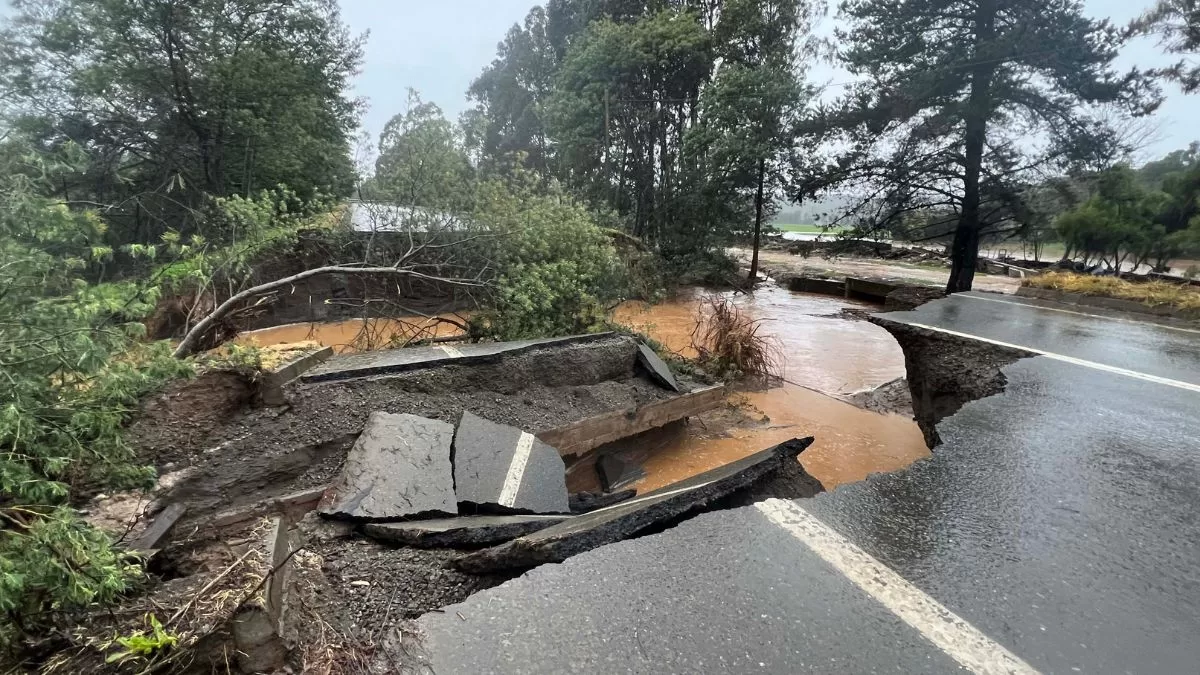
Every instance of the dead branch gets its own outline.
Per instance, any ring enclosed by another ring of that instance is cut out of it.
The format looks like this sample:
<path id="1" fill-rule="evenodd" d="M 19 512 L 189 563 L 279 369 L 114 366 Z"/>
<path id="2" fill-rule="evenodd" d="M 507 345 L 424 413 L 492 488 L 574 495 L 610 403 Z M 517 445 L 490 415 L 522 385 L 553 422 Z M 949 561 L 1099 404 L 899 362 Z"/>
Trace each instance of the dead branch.
<path id="1" fill-rule="evenodd" d="M 332 274 L 399 276 L 420 279 L 457 286 L 480 287 L 487 285 L 479 278 L 471 279 L 449 278 L 421 273 L 413 266 L 402 266 L 398 265 L 390 267 L 328 266 L 307 270 L 294 275 L 248 288 L 232 296 L 189 330 L 173 353 L 174 358 L 185 358 L 195 353 L 198 340 L 214 325 L 248 299 L 318 276 Z"/>

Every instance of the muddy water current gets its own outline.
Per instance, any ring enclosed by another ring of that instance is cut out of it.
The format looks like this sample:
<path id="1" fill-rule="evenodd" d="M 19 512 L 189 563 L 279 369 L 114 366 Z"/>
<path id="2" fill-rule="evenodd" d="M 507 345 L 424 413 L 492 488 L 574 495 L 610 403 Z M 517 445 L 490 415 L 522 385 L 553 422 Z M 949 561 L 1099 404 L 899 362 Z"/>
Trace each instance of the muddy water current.
<path id="1" fill-rule="evenodd" d="M 868 305 L 821 295 L 795 293 L 772 286 L 759 289 L 755 294 L 730 296 L 737 306 L 762 323 L 762 331 L 776 340 L 785 382 L 781 388 L 732 394 L 729 401 L 752 417 L 732 425 L 694 420 L 645 437 L 635 454 L 648 476 L 633 486 L 642 491 L 658 488 L 748 455 L 793 437 L 815 436 L 817 442 L 801 456 L 805 468 L 828 488 L 864 479 L 869 473 L 897 470 L 929 454 L 916 423 L 904 416 L 869 412 L 835 398 L 875 387 L 904 375 L 903 354 L 888 332 L 867 322 L 850 320 L 838 316 L 843 309 L 873 309 Z M 453 325 L 419 317 L 403 319 L 293 324 L 244 333 L 237 342 L 265 347 L 312 340 L 334 348 L 338 353 L 399 346 L 410 340 L 453 335 L 458 331 Z M 657 305 L 627 302 L 615 311 L 614 320 L 643 331 L 680 354 L 695 356 L 690 346 L 698 308 L 704 293 L 697 290 Z M 579 489 L 592 488 L 585 482 Z"/>
<path id="2" fill-rule="evenodd" d="M 777 339 L 786 385 L 765 391 L 734 394 L 729 400 L 762 421 L 711 430 L 698 420 L 649 441 L 656 446 L 641 463 L 648 476 L 634 486 L 641 491 L 652 490 L 735 460 L 794 437 L 815 436 L 816 442 L 801 457 L 806 470 L 829 488 L 861 480 L 871 473 L 893 471 L 929 455 L 918 426 L 907 416 L 869 412 L 834 397 L 870 389 L 904 375 L 903 353 L 887 331 L 867 322 L 847 320 L 838 316 L 843 309 L 872 309 L 868 306 L 825 296 L 795 293 L 771 286 L 750 295 L 731 296 L 738 307 L 762 323 L 763 332 Z M 691 338 L 701 294 L 697 292 L 654 306 L 629 302 L 617 309 L 615 320 L 643 330 L 668 347 L 684 355 L 692 355 Z"/>
<path id="3" fill-rule="evenodd" d="M 339 322 L 290 324 L 242 333 L 237 339 L 237 343 L 262 347 L 310 341 L 318 342 L 323 346 L 330 346 L 338 353 L 369 350 L 403 346 L 406 342 L 458 334 L 461 330 L 452 324 L 423 317 L 406 317 L 394 319 L 355 319 Z M 460 322 L 466 321 L 462 318 L 447 314 L 447 318 Z"/>

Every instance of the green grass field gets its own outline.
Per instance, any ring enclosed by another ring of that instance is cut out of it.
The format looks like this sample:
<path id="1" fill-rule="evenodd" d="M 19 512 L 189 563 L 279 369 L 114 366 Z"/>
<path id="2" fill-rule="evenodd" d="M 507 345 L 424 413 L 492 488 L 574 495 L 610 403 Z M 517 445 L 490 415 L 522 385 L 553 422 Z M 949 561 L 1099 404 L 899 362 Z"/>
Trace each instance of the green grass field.
<path id="1" fill-rule="evenodd" d="M 817 234 L 825 232 L 820 226 L 809 224 L 785 224 L 775 223 L 772 227 L 784 232 L 810 233 Z M 845 228 L 834 228 L 829 232 L 833 233 L 842 231 Z"/>

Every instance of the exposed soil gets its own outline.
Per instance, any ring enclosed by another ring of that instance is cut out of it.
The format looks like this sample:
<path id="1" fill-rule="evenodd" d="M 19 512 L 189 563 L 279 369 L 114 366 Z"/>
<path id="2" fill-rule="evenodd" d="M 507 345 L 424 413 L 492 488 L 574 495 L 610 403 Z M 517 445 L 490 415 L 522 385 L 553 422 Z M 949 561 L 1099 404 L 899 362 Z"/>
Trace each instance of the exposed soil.
<path id="1" fill-rule="evenodd" d="M 932 449 L 942 442 L 935 427 L 938 422 L 958 411 L 965 403 L 1002 392 L 1008 380 L 1000 369 L 1022 358 L 1036 356 L 1032 352 L 1000 346 L 920 328 L 878 317 L 872 317 L 870 321 L 888 330 L 895 338 L 903 350 L 914 416 L 924 435 L 928 447 Z"/>
<path id="2" fill-rule="evenodd" d="M 316 384 L 295 383 L 287 387 L 287 408 L 233 407 L 232 398 L 220 394 L 212 401 L 205 399 L 198 380 L 157 398 L 131 427 L 129 439 L 161 473 L 185 472 L 185 477 L 163 494 L 162 499 L 188 505 L 185 523 L 217 510 L 230 509 L 307 488 L 326 485 L 335 477 L 351 445 L 372 411 L 408 413 L 455 422 L 464 410 L 535 433 L 597 414 L 631 408 L 675 394 L 635 373 L 632 338 L 617 336 L 596 342 L 534 350 L 489 364 L 470 366 L 443 366 L 385 377 Z M 181 422 L 186 400 L 200 413 L 194 425 Z"/>
<path id="3" fill-rule="evenodd" d="M 345 634 L 366 641 L 403 621 L 460 601 L 479 591 L 502 583 L 516 575 L 477 575 L 461 572 L 450 565 L 465 553 L 451 549 L 424 549 L 390 546 L 365 537 L 342 524 L 325 521 L 312 512 L 298 525 L 315 568 L 302 573 L 303 583 L 293 584 L 291 593 L 310 610 L 316 610 L 328 622 Z"/>
<path id="4" fill-rule="evenodd" d="M 857 393 L 846 397 L 847 401 L 861 408 L 880 413 L 892 413 L 912 417 L 914 413 L 912 403 L 912 397 L 906 378 L 901 377 L 882 385 L 874 389 Z"/>
<path id="5" fill-rule="evenodd" d="M 947 293 L 941 288 L 921 286 L 908 286 L 897 289 L 886 296 L 884 306 L 884 311 L 903 311 L 912 310 L 928 302 L 945 297 Z"/>

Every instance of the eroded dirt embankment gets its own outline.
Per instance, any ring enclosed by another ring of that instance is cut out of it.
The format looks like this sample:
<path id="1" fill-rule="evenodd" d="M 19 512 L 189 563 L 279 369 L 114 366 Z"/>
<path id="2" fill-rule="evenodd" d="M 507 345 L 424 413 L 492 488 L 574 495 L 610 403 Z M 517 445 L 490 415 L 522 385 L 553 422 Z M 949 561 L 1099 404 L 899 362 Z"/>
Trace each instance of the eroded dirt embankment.
<path id="1" fill-rule="evenodd" d="M 914 417 L 921 429 L 927 444 L 931 449 L 942 443 L 936 429 L 937 423 L 958 411 L 965 403 L 1002 392 L 1008 380 L 1000 369 L 1022 358 L 1037 356 L 1031 352 L 934 331 L 879 317 L 870 317 L 870 321 L 889 331 L 900 345 L 904 353 L 908 384 L 911 395 Z"/>
<path id="2" fill-rule="evenodd" d="M 327 485 L 336 474 L 348 450 L 373 411 L 413 414 L 434 419 L 457 420 L 464 410 L 535 433 L 594 415 L 638 406 L 674 395 L 635 371 L 636 341 L 616 335 L 581 344 L 536 349 L 488 363 L 467 366 L 449 365 L 386 376 L 327 383 L 294 383 L 287 387 L 288 406 L 275 408 L 250 406 L 244 389 L 230 385 L 207 396 L 211 381 L 185 383 L 150 400 L 128 434 L 144 459 L 165 474 L 181 472 L 161 501 L 187 504 L 187 520 L 307 488 Z"/>

